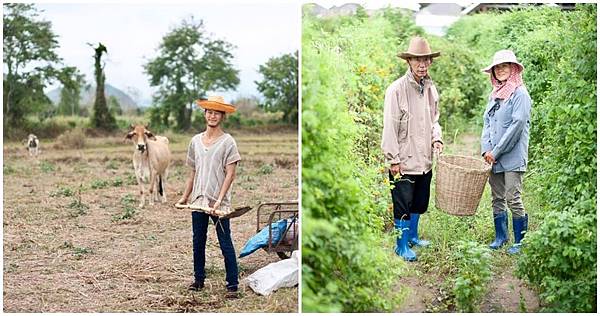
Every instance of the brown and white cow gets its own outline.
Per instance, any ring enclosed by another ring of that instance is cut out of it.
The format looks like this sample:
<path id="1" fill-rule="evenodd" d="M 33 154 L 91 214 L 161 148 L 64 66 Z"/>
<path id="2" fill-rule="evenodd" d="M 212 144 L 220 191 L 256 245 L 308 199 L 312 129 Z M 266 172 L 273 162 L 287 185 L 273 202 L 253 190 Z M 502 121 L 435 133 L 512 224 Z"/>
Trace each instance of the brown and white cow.
<path id="1" fill-rule="evenodd" d="M 171 158 L 171 153 L 169 147 L 169 140 L 163 136 L 155 136 L 144 125 L 131 125 L 132 130 L 126 136 L 127 139 L 131 139 L 134 143 L 133 164 L 137 181 L 139 186 L 141 196 L 141 200 L 139 207 L 145 206 L 145 199 L 143 183 L 147 181 L 148 177 L 150 181 L 149 190 L 150 195 L 148 204 L 153 205 L 155 201 L 159 201 L 159 195 L 162 195 L 162 203 L 167 201 L 165 185 Z"/>
<path id="2" fill-rule="evenodd" d="M 29 134 L 27 142 L 27 147 L 29 152 L 29 156 L 37 157 L 37 156 L 39 153 L 39 140 L 36 135 L 32 134 Z"/>

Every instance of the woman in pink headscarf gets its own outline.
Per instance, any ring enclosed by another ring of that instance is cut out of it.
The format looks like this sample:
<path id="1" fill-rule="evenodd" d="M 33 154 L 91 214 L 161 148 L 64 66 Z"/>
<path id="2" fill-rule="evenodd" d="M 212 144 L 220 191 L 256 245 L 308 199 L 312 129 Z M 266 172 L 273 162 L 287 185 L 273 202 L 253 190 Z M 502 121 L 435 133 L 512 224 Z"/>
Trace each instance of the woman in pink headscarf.
<path id="1" fill-rule="evenodd" d="M 517 61 L 515 54 L 509 50 L 501 50 L 495 53 L 492 63 L 482 70 L 489 74 L 491 83 L 493 89 L 483 116 L 484 124 L 481 139 L 481 153 L 486 162 L 492 164 L 492 173 L 489 180 L 492 193 L 492 205 L 496 239 L 489 246 L 493 249 L 498 249 L 508 242 L 508 220 L 507 207 L 511 209 L 514 235 L 514 244 L 508 250 L 508 254 L 515 254 L 520 251 L 521 241 L 525 235 L 528 225 L 528 218 L 521 199 L 523 176 L 527 166 L 531 100 L 522 79 L 523 65 Z"/>

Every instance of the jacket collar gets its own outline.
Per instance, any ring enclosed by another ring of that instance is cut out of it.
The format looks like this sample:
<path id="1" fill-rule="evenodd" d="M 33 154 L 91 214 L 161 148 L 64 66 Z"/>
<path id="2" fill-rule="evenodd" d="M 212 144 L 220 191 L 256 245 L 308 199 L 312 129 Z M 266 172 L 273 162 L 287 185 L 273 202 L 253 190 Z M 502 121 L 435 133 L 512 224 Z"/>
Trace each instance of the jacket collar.
<path id="1" fill-rule="evenodd" d="M 413 87 L 418 90 L 419 88 L 419 84 L 415 79 L 409 67 L 406 72 L 405 75 L 408 79 L 408 80 Z M 425 89 L 429 88 L 432 84 L 432 80 L 428 74 L 424 79 L 424 87 Z"/>
<path id="2" fill-rule="evenodd" d="M 405 76 L 412 87 L 421 95 L 423 95 L 424 91 L 429 89 L 432 85 L 432 81 L 430 77 L 428 76 L 424 77 L 423 80 L 423 85 L 422 89 L 421 86 L 415 79 L 409 67 L 406 71 Z"/>

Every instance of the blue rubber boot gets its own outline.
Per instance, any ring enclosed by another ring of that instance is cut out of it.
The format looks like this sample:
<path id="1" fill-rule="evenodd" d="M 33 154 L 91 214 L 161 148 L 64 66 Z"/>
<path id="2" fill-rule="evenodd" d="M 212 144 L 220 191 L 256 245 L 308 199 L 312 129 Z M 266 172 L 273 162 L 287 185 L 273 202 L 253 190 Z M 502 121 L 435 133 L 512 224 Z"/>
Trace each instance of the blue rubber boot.
<path id="1" fill-rule="evenodd" d="M 488 246 L 492 249 L 498 249 L 508 242 L 508 216 L 506 211 L 496 214 L 494 214 L 494 218 L 495 234 L 496 235 L 495 240 Z"/>
<path id="2" fill-rule="evenodd" d="M 528 217 L 526 213 L 524 217 L 513 217 L 513 227 L 515 242 L 508 250 L 508 254 L 512 255 L 520 253 L 521 242 L 524 237 L 526 232 L 528 228 Z"/>
<path id="3" fill-rule="evenodd" d="M 409 247 L 417 246 L 420 247 L 425 247 L 429 246 L 430 242 L 426 240 L 422 240 L 418 238 L 418 231 L 419 219 L 421 214 L 415 213 L 411 213 L 410 215 L 409 238 L 409 242 L 408 240 Z"/>
<path id="4" fill-rule="evenodd" d="M 397 244 L 395 249 L 395 253 L 400 256 L 406 261 L 416 261 L 416 254 L 408 247 L 409 231 L 410 221 L 405 220 L 394 219 L 395 228 L 402 234 L 397 238 Z"/>

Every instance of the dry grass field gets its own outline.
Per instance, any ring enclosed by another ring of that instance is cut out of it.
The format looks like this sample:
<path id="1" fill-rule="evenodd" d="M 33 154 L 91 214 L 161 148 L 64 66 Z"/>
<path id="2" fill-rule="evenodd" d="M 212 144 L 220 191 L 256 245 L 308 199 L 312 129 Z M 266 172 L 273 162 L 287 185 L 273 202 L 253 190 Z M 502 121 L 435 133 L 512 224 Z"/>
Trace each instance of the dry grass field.
<path id="1" fill-rule="evenodd" d="M 71 149 L 55 140 L 42 139 L 40 156 L 36 159 L 28 157 L 25 146 L 19 143 L 5 143 L 3 172 L 4 284 L 4 312 L 297 312 L 298 288 L 284 288 L 267 297 L 256 294 L 247 286 L 240 286 L 239 299 L 226 299 L 224 265 L 213 224 L 209 227 L 206 270 L 206 288 L 200 292 L 189 292 L 186 286 L 193 281 L 191 211 L 177 210 L 172 206 L 181 195 L 188 170 L 184 163 L 188 143 L 192 135 L 169 134 L 173 156 L 166 188 L 169 203 L 138 208 L 139 197 L 131 160 L 133 145 L 118 137 L 90 138 L 83 149 Z M 298 137 L 294 131 L 258 135 L 229 131 L 236 140 L 242 156 L 233 190 L 233 206 L 249 205 L 255 207 L 262 202 L 298 200 Z M 237 254 L 256 230 L 256 209 L 230 221 Z M 260 250 L 238 261 L 241 281 L 256 270 L 280 259 L 275 254 Z"/>

